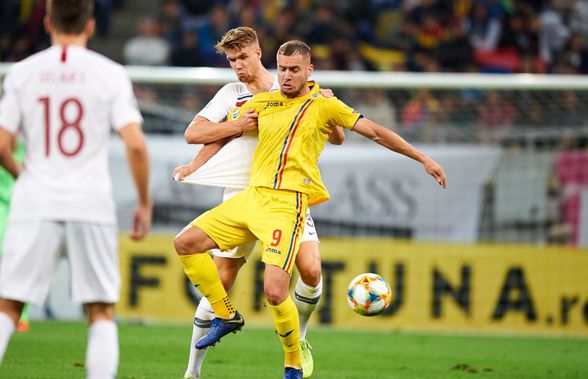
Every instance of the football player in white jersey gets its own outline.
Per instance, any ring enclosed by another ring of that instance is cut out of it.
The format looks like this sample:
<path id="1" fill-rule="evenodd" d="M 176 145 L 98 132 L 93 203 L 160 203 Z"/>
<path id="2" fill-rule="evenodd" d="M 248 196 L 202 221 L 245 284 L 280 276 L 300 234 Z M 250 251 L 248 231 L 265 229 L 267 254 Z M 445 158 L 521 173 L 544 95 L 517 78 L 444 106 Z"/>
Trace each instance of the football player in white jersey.
<path id="1" fill-rule="evenodd" d="M 141 125 L 142 118 L 137 108 L 130 81 L 123 67 L 98 54 L 86 49 L 87 41 L 93 32 L 95 24 L 93 17 L 94 0 L 48 0 L 45 26 L 51 37 L 52 46 L 12 66 L 5 79 L 0 104 L 0 153 L 2 165 L 17 177 L 4 244 L 0 277 L 0 361 L 25 303 L 42 304 L 49 290 L 53 274 L 62 255 L 69 260 L 72 300 L 86 305 L 89 326 L 86 357 L 87 378 L 115 378 L 118 364 L 118 339 L 113 306 L 118 301 L 120 282 L 118 267 L 118 237 L 115 209 L 108 166 L 108 141 L 113 127 L 124 141 L 130 167 L 138 194 L 139 203 L 134 215 L 134 228 L 129 237 L 136 239 L 144 237 L 150 227 L 152 207 L 148 189 L 149 161 Z M 26 152 L 22 171 L 6 152 L 12 139 L 18 131 L 25 142 Z"/>
<path id="2" fill-rule="evenodd" d="M 239 107 L 255 94 L 280 89 L 277 79 L 264 68 L 261 62 L 261 51 L 256 32 L 250 27 L 238 27 L 227 32 L 216 46 L 218 53 L 225 53 L 231 67 L 237 75 L 239 82 L 228 84 L 221 88 L 210 102 L 198 113 L 185 131 L 186 141 L 191 144 L 205 144 L 193 161 L 174 170 L 173 177 L 177 180 L 185 180 L 200 183 L 198 175 L 202 172 L 196 171 L 209 160 L 218 159 L 216 167 L 226 168 L 225 172 L 236 172 L 240 177 L 236 179 L 234 188 L 225 188 L 223 201 L 239 192 L 248 184 L 250 168 L 257 141 L 256 131 L 250 132 L 257 127 L 257 115 L 251 111 L 237 121 L 227 120 L 228 115 L 235 107 Z M 310 213 L 308 213 L 299 252 L 295 262 L 300 275 L 295 288 L 295 302 L 299 315 L 301 331 L 300 335 L 304 378 L 308 378 L 312 375 L 313 367 L 311 348 L 306 339 L 307 324 L 312 313 L 317 307 L 322 291 L 321 267 L 318 237 Z M 184 378 L 200 378 L 202 364 L 207 349 L 199 350 L 195 348 L 196 342 L 207 333 L 214 315 L 210 303 L 204 297 L 196 310 L 188 365 Z M 231 288 L 239 270 L 251 253 L 256 241 L 227 252 L 213 251 L 214 259 L 222 282 L 227 291 Z M 345 138 L 341 128 L 336 127 L 329 139 L 331 143 L 341 144 Z"/>

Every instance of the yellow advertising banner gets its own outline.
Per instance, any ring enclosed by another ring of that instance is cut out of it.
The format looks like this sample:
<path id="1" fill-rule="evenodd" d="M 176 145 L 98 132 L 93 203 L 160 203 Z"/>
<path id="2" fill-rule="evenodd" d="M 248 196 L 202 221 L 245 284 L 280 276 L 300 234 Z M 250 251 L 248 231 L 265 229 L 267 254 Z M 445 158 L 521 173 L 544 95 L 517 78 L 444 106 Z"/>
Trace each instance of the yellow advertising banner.
<path id="1" fill-rule="evenodd" d="M 486 332 L 567 335 L 588 337 L 588 249 L 515 245 L 481 245 L 431 244 L 385 239 L 345 238 L 325 239 L 321 242 L 323 277 L 323 293 L 313 324 L 350 329 L 372 329 L 459 332 Z M 173 249 L 173 235 L 155 235 L 138 244 L 121 236 L 121 253 L 122 291 L 117 313 L 125 319 L 191 323 L 195 310 L 194 289 L 185 276 Z M 271 314 L 266 308 L 263 293 L 263 266 L 257 251 L 240 272 L 231 297 L 249 325 L 272 326 Z M 383 314 L 373 317 L 360 316 L 351 311 L 346 302 L 347 287 L 352 278 L 363 272 L 375 272 L 383 276 L 392 287 L 393 301 Z"/>

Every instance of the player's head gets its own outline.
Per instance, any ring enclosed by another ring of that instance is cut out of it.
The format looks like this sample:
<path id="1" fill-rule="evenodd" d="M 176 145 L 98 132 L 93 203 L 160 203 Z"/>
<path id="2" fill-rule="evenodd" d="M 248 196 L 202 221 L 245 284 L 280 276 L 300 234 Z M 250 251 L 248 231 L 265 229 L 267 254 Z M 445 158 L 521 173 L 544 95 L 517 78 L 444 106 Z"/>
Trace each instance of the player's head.
<path id="1" fill-rule="evenodd" d="M 244 83 L 249 83 L 253 81 L 258 71 L 262 68 L 261 59 L 261 50 L 258 39 L 257 34 L 253 28 L 242 26 L 230 30 L 225 33 L 220 42 L 215 45 L 217 52 L 225 54 L 229 62 L 231 67 L 235 72 L 239 80 Z"/>
<path id="2" fill-rule="evenodd" d="M 93 18 L 94 8 L 94 0 L 47 0 L 47 14 L 45 18 L 45 28 L 51 34 L 74 35 L 83 35 L 89 38 L 93 34 L 95 23 Z"/>
<path id="3" fill-rule="evenodd" d="M 278 78 L 282 94 L 287 97 L 293 98 L 300 96 L 307 92 L 306 84 L 313 71 L 313 66 L 311 63 L 311 52 L 310 48 L 306 43 L 295 40 L 287 42 L 280 46 L 277 53 L 277 60 Z"/>

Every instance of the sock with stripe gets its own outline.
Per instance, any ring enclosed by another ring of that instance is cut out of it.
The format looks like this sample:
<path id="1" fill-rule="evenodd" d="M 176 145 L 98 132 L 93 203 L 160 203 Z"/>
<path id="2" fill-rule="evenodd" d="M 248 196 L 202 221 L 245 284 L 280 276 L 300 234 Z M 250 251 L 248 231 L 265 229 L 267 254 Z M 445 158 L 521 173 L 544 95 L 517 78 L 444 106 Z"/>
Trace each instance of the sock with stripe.
<path id="1" fill-rule="evenodd" d="M 233 317 L 236 311 L 227 295 L 219 277 L 217 268 L 211 256 L 207 253 L 200 253 L 202 254 L 179 255 L 184 271 L 193 284 L 196 286 L 203 296 L 207 298 L 211 305 L 216 317 L 225 319 L 229 319 Z"/>
<path id="2" fill-rule="evenodd" d="M 294 303 L 289 295 L 286 300 L 277 306 L 270 305 L 273 315 L 274 324 L 285 354 L 285 367 L 301 368 L 300 353 L 299 328 L 298 312 Z"/>
<path id="3" fill-rule="evenodd" d="M 205 358 L 207 349 L 196 349 L 195 346 L 196 342 L 206 334 L 210 327 L 211 321 L 214 317 L 213 309 L 207 299 L 204 296 L 200 301 L 196 310 L 191 341 L 189 360 L 187 368 L 184 377 L 191 377 L 196 379 L 200 378 L 202 366 Z"/>
<path id="4" fill-rule="evenodd" d="M 294 302 L 298 312 L 300 323 L 300 339 L 306 339 L 307 325 L 312 314 L 317 307 L 319 303 L 322 292 L 322 275 L 316 287 L 305 284 L 299 276 L 295 289 L 295 297 Z"/>

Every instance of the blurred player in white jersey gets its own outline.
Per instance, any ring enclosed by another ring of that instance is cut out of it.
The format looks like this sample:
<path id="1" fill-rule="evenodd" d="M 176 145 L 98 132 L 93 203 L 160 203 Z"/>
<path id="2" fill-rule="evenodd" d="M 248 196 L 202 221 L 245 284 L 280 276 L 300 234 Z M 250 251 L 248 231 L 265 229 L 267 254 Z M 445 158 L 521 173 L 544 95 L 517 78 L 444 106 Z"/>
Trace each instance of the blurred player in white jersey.
<path id="1" fill-rule="evenodd" d="M 41 305 L 48 293 L 53 274 L 62 255 L 68 258 L 70 270 L 72 300 L 86 305 L 89 326 L 86 357 L 87 378 L 115 378 L 118 364 L 118 339 L 113 307 L 119 297 L 118 245 L 117 224 L 108 165 L 108 141 L 113 127 L 124 141 L 139 200 L 134 216 L 134 228 L 129 237 L 136 239 L 143 238 L 150 228 L 152 206 L 148 191 L 149 161 L 141 126 L 142 118 L 137 108 L 130 81 L 123 67 L 98 54 L 86 49 L 87 41 L 93 32 L 95 24 L 93 14 L 94 0 L 48 0 L 45 27 L 51 36 L 52 46 L 14 65 L 5 78 L 0 106 L 0 163 L 17 178 L 13 195 L 0 272 L 0 360 L 4 354 L 25 302 Z M 20 130 L 26 149 L 23 170 L 8 155 L 10 142 Z"/>
<path id="2" fill-rule="evenodd" d="M 252 112 L 237 121 L 227 120 L 228 115 L 235 107 L 239 107 L 255 94 L 280 89 L 277 79 L 264 68 L 261 62 L 261 51 L 256 32 L 250 27 L 238 27 L 227 32 L 216 46 L 218 52 L 225 54 L 240 82 L 228 84 L 221 88 L 214 97 L 195 117 L 185 132 L 186 142 L 193 144 L 205 144 L 193 161 L 187 165 L 176 168 L 173 175 L 177 179 L 203 183 L 200 178 L 207 175 L 197 170 L 206 162 L 215 163 L 211 170 L 216 170 L 228 177 L 233 176 L 225 181 L 228 185 L 224 193 L 223 200 L 232 197 L 248 185 L 250 169 L 254 151 L 257 144 L 257 132 L 248 131 L 257 127 L 257 115 Z M 306 331 L 309 318 L 318 305 L 322 291 L 321 268 L 318 237 L 310 213 L 307 213 L 306 222 L 298 256 L 295 263 L 300 274 L 295 290 L 295 302 L 299 315 L 301 331 L 300 335 L 304 378 L 309 378 L 313 371 L 311 348 L 306 339 Z M 213 309 L 207 299 L 203 298 L 196 311 L 188 365 L 184 378 L 200 378 L 202 364 L 207 349 L 195 349 L 196 342 L 207 333 L 214 315 Z M 239 270 L 254 249 L 255 241 L 226 252 L 213 250 L 214 260 L 224 287 L 228 291 L 232 286 Z M 345 138 L 341 128 L 336 127 L 330 138 L 331 143 L 341 144 Z M 215 184 L 212 179 L 208 184 Z"/>

